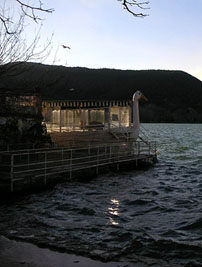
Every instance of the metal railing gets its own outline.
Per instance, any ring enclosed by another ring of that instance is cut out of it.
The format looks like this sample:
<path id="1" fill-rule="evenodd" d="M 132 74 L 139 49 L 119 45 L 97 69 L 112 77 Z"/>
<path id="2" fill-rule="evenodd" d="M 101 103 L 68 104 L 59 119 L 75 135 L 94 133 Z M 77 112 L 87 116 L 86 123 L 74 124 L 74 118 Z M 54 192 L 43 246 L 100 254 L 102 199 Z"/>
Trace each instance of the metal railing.
<path id="1" fill-rule="evenodd" d="M 118 144 L 107 144 L 96 146 L 90 146 L 83 148 L 73 148 L 75 149 L 64 148 L 40 149 L 32 150 L 7 152 L 1 153 L 1 157 L 4 157 L 4 162 L 0 165 L 1 171 L 4 170 L 4 175 L 6 175 L 6 171 L 10 182 L 10 186 L 12 193 L 14 190 L 14 183 L 18 181 L 29 179 L 42 177 L 42 183 L 47 184 L 47 177 L 63 173 L 67 173 L 70 179 L 72 176 L 72 172 L 74 171 L 92 168 L 96 168 L 96 174 L 98 174 L 99 167 L 112 164 L 117 164 L 118 169 L 121 162 L 128 162 L 141 159 L 146 160 L 156 155 L 156 144 L 152 142 L 146 144 L 143 142 L 123 142 Z"/>
<path id="2" fill-rule="evenodd" d="M 0 153 L 3 152 L 22 151 L 29 150 L 38 150 L 36 149 L 37 145 L 33 143 L 17 143 L 15 144 L 10 144 L 0 145 Z M 46 143 L 45 143 L 43 148 L 38 148 L 39 149 L 48 149 L 55 146 L 54 144 Z"/>

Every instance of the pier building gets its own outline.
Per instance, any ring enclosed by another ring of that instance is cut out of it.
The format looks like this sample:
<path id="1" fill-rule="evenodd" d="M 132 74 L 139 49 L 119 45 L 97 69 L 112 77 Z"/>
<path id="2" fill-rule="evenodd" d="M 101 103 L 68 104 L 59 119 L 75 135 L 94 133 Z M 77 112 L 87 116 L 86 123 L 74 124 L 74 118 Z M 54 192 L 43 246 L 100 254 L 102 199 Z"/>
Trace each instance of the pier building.
<path id="1" fill-rule="evenodd" d="M 0 152 L 1 163 L 0 166 L 0 189 L 7 190 L 13 192 L 24 189 L 31 188 L 37 185 L 41 187 L 56 181 L 68 180 L 85 173 L 85 177 L 96 175 L 105 171 L 114 170 L 118 171 L 126 167 L 134 169 L 143 166 L 154 163 L 157 159 L 156 150 L 156 144 L 141 136 L 139 116 L 139 101 L 142 97 L 146 99 L 140 91 L 136 91 L 131 100 L 115 100 L 111 99 L 107 100 L 102 98 L 95 100 L 91 99 L 79 100 L 75 98 L 59 100 L 43 100 L 40 106 L 40 101 L 35 98 L 29 97 L 21 97 L 20 106 L 27 106 L 37 108 L 37 115 L 43 114 L 43 122 L 51 136 L 53 143 L 53 147 L 38 147 L 15 149 L 9 147 L 5 150 Z"/>

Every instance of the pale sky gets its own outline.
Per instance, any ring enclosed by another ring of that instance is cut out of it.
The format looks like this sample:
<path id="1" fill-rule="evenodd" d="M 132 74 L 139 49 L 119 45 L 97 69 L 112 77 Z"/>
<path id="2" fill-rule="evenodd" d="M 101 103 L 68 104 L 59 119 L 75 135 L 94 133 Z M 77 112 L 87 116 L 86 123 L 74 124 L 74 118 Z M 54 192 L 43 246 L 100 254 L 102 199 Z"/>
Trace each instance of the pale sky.
<path id="1" fill-rule="evenodd" d="M 56 55 L 55 65 L 74 66 L 78 66 L 92 68 L 108 68 L 137 70 L 150 69 L 158 69 L 181 70 L 185 71 L 202 80 L 202 0 L 150 0 L 149 8 L 151 9 L 144 11 L 150 15 L 144 18 L 136 18 L 124 10 L 120 2 L 116 0 L 43 0 L 45 7 L 53 7 L 56 11 L 52 14 L 42 14 L 45 19 L 43 23 L 41 41 L 45 42 L 48 36 L 54 33 L 52 55 L 43 63 L 52 64 Z M 63 44 L 72 48 L 70 50 L 62 48 Z M 30 32 L 28 37 L 32 38 Z"/>

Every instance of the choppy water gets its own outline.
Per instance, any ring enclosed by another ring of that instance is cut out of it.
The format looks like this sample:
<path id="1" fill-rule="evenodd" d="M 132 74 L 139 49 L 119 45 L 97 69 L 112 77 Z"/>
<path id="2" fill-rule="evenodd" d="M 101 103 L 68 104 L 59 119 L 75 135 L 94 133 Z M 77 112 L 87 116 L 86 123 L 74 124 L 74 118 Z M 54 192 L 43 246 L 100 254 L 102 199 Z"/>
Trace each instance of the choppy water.
<path id="1" fill-rule="evenodd" d="M 112 173 L 98 177 L 88 182 L 74 182 L 57 185 L 54 189 L 44 192 L 24 197 L 11 204 L 0 206 L 0 234 L 28 241 L 49 247 L 91 257 L 96 257 L 102 260 L 121 260 L 139 264 L 144 263 L 151 266 L 202 266 L 202 125 L 146 124 L 144 126 L 148 131 L 152 139 L 157 141 L 160 153 L 158 157 L 159 161 L 154 167 L 143 171 Z"/>

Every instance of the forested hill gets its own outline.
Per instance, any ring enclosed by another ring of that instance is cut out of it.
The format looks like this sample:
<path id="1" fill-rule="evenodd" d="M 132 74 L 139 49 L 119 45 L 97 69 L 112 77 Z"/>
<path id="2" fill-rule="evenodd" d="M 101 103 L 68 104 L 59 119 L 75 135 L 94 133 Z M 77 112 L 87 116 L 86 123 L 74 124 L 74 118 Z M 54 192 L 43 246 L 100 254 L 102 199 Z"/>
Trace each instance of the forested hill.
<path id="1" fill-rule="evenodd" d="M 135 71 L 129 70 L 99 69 L 91 69 L 76 67 L 53 66 L 34 63 L 23 63 L 16 68 L 18 68 L 17 75 L 5 76 L 1 78 L 1 87 L 13 89 L 21 88 L 22 94 L 28 88 L 30 89 L 38 87 L 41 91 L 43 99 L 55 99 L 59 100 L 68 99 L 81 100 L 86 99 L 99 100 L 125 100 L 132 99 L 133 94 L 136 90 L 140 90 L 150 100 L 147 103 L 141 102 L 140 107 L 140 111 L 141 121 L 148 122 L 202 122 L 202 82 L 194 77 L 182 71 L 150 70 Z"/>

